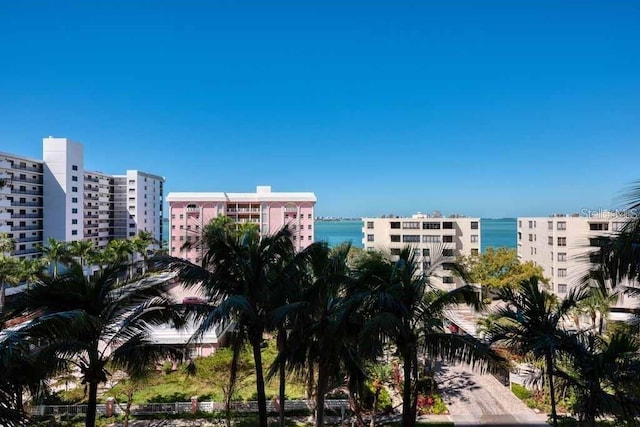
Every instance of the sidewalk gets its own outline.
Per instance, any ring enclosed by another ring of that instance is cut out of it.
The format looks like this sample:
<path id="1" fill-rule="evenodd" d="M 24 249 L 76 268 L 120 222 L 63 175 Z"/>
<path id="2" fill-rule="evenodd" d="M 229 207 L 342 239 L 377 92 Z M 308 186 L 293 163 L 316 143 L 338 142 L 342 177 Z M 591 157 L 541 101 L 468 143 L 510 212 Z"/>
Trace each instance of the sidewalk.
<path id="1" fill-rule="evenodd" d="M 472 371 L 470 367 L 463 365 L 442 365 L 437 372 L 436 377 L 441 393 L 456 426 L 473 426 L 477 425 L 498 426 L 525 425 L 535 427 L 547 426 L 547 415 L 534 412 L 515 396 L 510 390 L 495 379 L 492 375 L 486 374 L 482 375 L 476 372 Z"/>

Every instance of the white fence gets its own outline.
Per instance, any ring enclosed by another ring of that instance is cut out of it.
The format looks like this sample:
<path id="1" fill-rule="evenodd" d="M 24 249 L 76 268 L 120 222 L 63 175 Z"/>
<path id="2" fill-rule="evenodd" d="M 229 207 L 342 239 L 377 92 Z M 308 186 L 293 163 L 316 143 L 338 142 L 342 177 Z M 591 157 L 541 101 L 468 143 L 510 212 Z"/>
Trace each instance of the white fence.
<path id="1" fill-rule="evenodd" d="M 176 402 L 172 403 L 156 403 L 134 404 L 131 408 L 131 413 L 136 415 L 169 414 L 190 413 L 192 408 L 192 402 Z M 31 407 L 30 412 L 31 416 L 72 416 L 86 414 L 88 404 L 78 405 L 40 405 Z M 258 413 L 258 401 L 238 401 L 230 403 L 232 412 L 251 413 Z M 314 405 L 312 400 L 286 400 L 285 405 L 285 411 L 311 411 Z M 325 409 L 343 414 L 350 407 L 347 399 L 326 399 L 325 404 Z M 209 401 L 198 402 L 198 411 L 211 413 L 224 410 L 224 403 Z M 114 404 L 114 415 L 124 414 L 125 403 Z M 96 410 L 98 415 L 106 415 L 106 404 L 98 404 Z M 273 401 L 267 401 L 267 412 L 277 412 Z"/>

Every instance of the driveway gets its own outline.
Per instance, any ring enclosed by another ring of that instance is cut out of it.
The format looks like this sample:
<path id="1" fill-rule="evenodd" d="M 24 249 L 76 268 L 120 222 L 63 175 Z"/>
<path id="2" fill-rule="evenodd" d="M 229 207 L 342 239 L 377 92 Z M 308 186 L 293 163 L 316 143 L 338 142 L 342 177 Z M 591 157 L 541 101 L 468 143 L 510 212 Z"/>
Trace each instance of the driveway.
<path id="1" fill-rule="evenodd" d="M 489 374 L 479 374 L 466 365 L 441 365 L 436 375 L 437 381 L 444 400 L 447 405 L 451 416 L 456 426 L 473 426 L 477 425 L 498 426 L 525 425 L 539 427 L 546 426 L 547 415 L 536 413 L 519 400 L 510 390 Z"/>

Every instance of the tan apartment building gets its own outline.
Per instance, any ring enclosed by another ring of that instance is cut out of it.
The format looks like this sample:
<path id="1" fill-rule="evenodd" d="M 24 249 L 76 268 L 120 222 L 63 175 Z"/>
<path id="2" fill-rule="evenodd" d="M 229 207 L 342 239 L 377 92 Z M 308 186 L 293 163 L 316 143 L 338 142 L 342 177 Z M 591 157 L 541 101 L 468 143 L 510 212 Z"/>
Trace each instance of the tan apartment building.
<path id="1" fill-rule="evenodd" d="M 481 223 L 480 218 L 470 218 L 458 215 L 444 217 L 437 212 L 430 215 L 418 213 L 410 217 L 395 217 L 363 218 L 363 247 L 367 250 L 380 250 L 389 253 L 393 256 L 397 256 L 402 248 L 408 245 L 416 249 L 421 272 L 429 270 L 431 266 L 431 257 L 441 254 L 448 260 L 454 261 L 457 256 L 476 254 L 480 253 L 481 243 Z M 455 288 L 462 284 L 461 280 L 445 268 L 433 275 L 433 284 L 445 288 Z"/>
<path id="2" fill-rule="evenodd" d="M 555 214 L 549 217 L 522 217 L 517 219 L 517 251 L 519 258 L 523 261 L 532 261 L 543 268 L 545 277 L 550 279 L 549 288 L 560 297 L 564 297 L 572 288 L 580 285 L 584 282 L 584 278 L 596 274 L 597 267 L 591 263 L 589 254 L 597 250 L 599 243 L 599 238 L 610 235 L 621 230 L 629 218 L 611 212 L 603 211 L 586 211 L 581 214 Z M 638 306 L 638 299 L 621 295 L 616 308 L 624 309 Z"/>

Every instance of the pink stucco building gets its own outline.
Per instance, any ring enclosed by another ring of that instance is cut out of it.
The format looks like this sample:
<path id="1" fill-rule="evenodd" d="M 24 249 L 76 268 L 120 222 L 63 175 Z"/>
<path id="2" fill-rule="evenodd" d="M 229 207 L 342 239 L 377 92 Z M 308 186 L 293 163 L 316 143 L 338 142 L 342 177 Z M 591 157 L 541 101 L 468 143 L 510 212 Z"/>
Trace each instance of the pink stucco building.
<path id="1" fill-rule="evenodd" d="M 189 241 L 196 241 L 204 226 L 214 218 L 224 215 L 239 223 L 255 223 L 263 235 L 274 233 L 287 223 L 293 232 L 293 242 L 298 250 L 303 249 L 314 241 L 314 208 L 316 201 L 315 193 L 308 192 L 272 192 L 270 186 L 258 186 L 255 193 L 204 192 L 200 193 L 191 192 L 169 193 L 166 199 L 169 205 L 169 247 L 170 255 L 187 259 L 192 262 L 198 262 L 200 258 L 200 248 L 183 249 L 184 244 Z"/>

